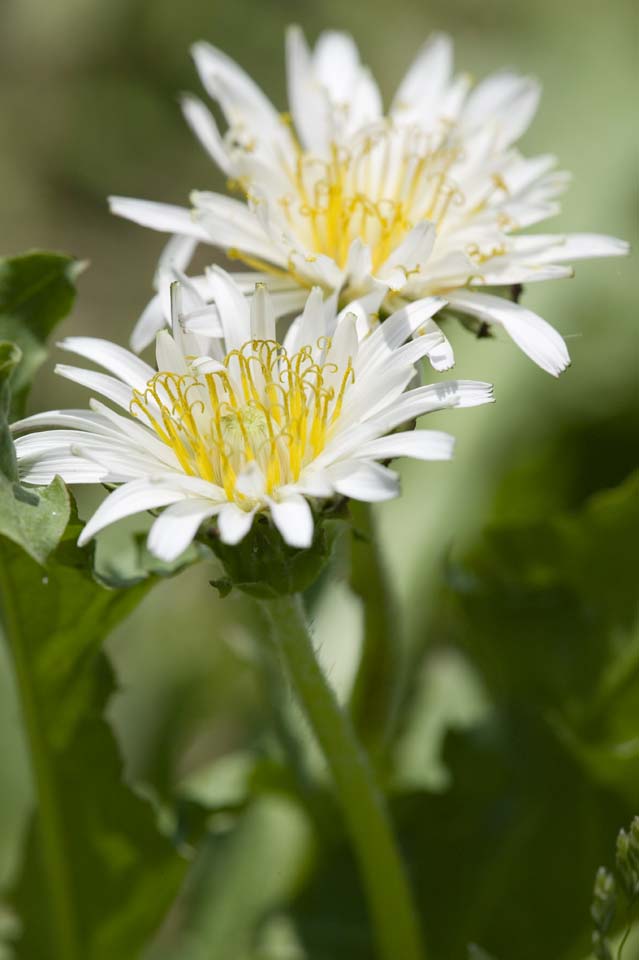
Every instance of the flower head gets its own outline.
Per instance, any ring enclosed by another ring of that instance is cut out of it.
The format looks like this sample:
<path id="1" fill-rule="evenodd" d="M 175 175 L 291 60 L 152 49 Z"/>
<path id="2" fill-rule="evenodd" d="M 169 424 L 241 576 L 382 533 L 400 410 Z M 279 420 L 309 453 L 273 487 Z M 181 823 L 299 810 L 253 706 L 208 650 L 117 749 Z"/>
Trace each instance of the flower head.
<path id="1" fill-rule="evenodd" d="M 302 314 L 293 322 L 282 345 L 276 340 L 274 315 L 267 291 L 259 286 L 249 303 L 227 274 L 217 268 L 211 276 L 219 327 L 208 341 L 183 331 L 186 315 L 177 283 L 172 290 L 173 332 L 161 331 L 157 338 L 157 370 L 124 349 L 101 339 L 67 338 L 60 346 L 108 370 L 108 374 L 60 364 L 56 372 L 85 386 L 124 410 L 124 414 L 95 399 L 88 410 L 55 411 L 30 417 L 13 426 L 16 431 L 51 428 L 17 437 L 16 446 L 21 476 L 26 483 L 47 484 L 57 473 L 68 483 L 118 484 L 86 525 L 81 538 L 84 543 L 108 524 L 133 513 L 166 507 L 150 529 L 149 548 L 163 559 L 172 560 L 187 547 L 204 521 L 216 516 L 221 540 L 232 545 L 245 537 L 257 512 L 267 511 L 288 545 L 307 548 L 313 539 L 313 513 L 309 502 L 341 495 L 373 502 L 398 495 L 398 475 L 378 461 L 401 456 L 442 460 L 451 457 L 453 438 L 436 430 L 392 431 L 426 412 L 450 406 L 471 406 L 492 400 L 491 386 L 475 381 L 456 381 L 407 389 L 416 375 L 415 363 L 441 348 L 443 338 L 430 319 L 441 303 L 434 297 L 402 308 L 366 337 L 360 337 L 361 309 L 337 314 L 328 308 L 319 289 L 311 291 Z M 197 295 L 186 289 L 191 307 Z"/>
<path id="2" fill-rule="evenodd" d="M 188 122 L 241 199 L 198 191 L 191 194 L 192 209 L 113 197 L 112 210 L 142 224 L 182 236 L 176 262 L 183 268 L 196 241 L 216 244 L 251 271 L 239 278 L 249 289 L 261 278 L 273 289 L 278 315 L 300 307 L 312 286 L 337 295 L 341 305 L 381 286 L 386 311 L 430 295 L 443 295 L 455 311 L 501 327 L 543 368 L 557 375 L 570 361 L 560 335 L 540 317 L 504 297 L 477 291 L 572 275 L 565 261 L 626 253 L 627 245 L 613 238 L 591 234 L 524 236 L 521 231 L 559 212 L 558 197 L 569 181 L 551 155 L 525 159 L 514 146 L 535 115 L 540 91 L 536 80 L 503 71 L 472 87 L 469 77 L 452 75 L 452 50 L 449 38 L 437 34 L 427 42 L 401 83 L 387 113 L 370 72 L 362 66 L 353 40 L 343 33 L 324 32 L 311 53 L 299 28 L 291 28 L 286 41 L 290 114 L 281 115 L 246 73 L 222 52 L 202 42 L 192 50 L 203 85 L 222 110 L 229 127 L 222 135 L 206 105 L 190 96 L 182 103 Z M 155 303 L 134 338 L 140 347 L 163 320 Z M 164 258 L 165 267 L 176 259 L 175 244 Z"/>

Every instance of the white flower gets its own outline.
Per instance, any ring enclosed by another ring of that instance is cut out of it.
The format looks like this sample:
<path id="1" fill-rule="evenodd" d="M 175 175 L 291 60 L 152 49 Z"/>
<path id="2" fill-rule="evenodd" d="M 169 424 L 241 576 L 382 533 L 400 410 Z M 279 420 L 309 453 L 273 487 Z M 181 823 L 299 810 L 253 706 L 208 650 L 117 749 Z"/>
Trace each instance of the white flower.
<path id="1" fill-rule="evenodd" d="M 422 430 L 392 431 L 427 412 L 451 406 L 472 406 L 492 400 L 491 385 L 472 381 L 454 381 L 409 389 L 417 361 L 441 348 L 442 338 L 429 317 L 442 305 L 435 297 L 402 308 L 365 338 L 360 337 L 361 308 L 334 316 L 317 288 L 310 293 L 302 315 L 291 325 L 283 346 L 276 343 L 274 314 L 264 287 L 258 287 L 250 304 L 227 274 L 217 268 L 211 276 L 220 326 L 219 336 L 207 342 L 182 331 L 183 316 L 177 283 L 173 288 L 173 334 L 164 329 L 157 337 L 157 371 L 132 353 L 105 340 L 73 336 L 60 346 L 104 368 L 108 374 L 60 364 L 57 373 L 85 386 L 123 410 L 124 414 L 94 399 L 89 410 L 65 410 L 34 415 L 14 425 L 15 431 L 35 430 L 15 440 L 21 478 L 25 483 L 46 484 L 57 474 L 69 483 L 118 484 L 85 526 L 80 543 L 86 542 L 105 526 L 140 511 L 166 508 L 153 523 L 147 542 L 151 551 L 168 562 L 188 547 L 202 522 L 216 515 L 221 540 L 232 545 L 247 535 L 257 511 L 268 511 L 287 544 L 300 548 L 309 546 L 313 536 L 313 514 L 307 498 L 322 499 L 341 495 L 371 502 L 387 500 L 398 495 L 398 475 L 377 461 L 403 456 L 436 460 L 450 458 L 454 439 L 445 432 Z M 198 300 L 191 290 L 186 291 L 191 303 Z"/>
<path id="2" fill-rule="evenodd" d="M 436 294 L 444 296 L 454 310 L 503 328 L 536 363 L 556 376 L 570 363 L 562 337 L 543 319 L 504 296 L 477 291 L 572 275 L 565 261 L 627 253 L 627 244 L 614 238 L 591 234 L 523 235 L 519 232 L 559 212 L 558 197 L 568 183 L 568 174 L 556 171 L 552 155 L 525 159 L 514 146 L 534 117 L 541 91 L 536 80 L 507 72 L 493 74 L 472 89 L 468 76 L 452 76 L 452 44 L 446 36 L 432 36 L 412 64 L 385 115 L 378 89 L 369 71 L 361 65 L 355 43 L 346 33 L 324 32 L 311 53 L 299 28 L 291 28 L 286 41 L 290 117 L 281 115 L 248 75 L 227 56 L 205 42 L 192 49 L 203 85 L 224 114 L 229 129 L 222 135 L 206 105 L 192 96 L 183 100 L 184 115 L 208 152 L 244 200 L 195 190 L 191 196 L 192 209 L 139 200 L 112 198 L 113 211 L 146 226 L 182 237 L 166 254 L 162 265 L 186 267 L 194 244 L 203 241 L 219 247 L 251 269 L 237 278 L 248 292 L 258 280 L 266 280 L 274 293 L 277 316 L 300 308 L 311 286 L 338 293 L 340 306 L 380 284 L 386 296 L 384 307 L 391 312 L 403 303 Z M 134 335 L 133 346 L 142 348 L 164 321 L 155 297 Z"/>

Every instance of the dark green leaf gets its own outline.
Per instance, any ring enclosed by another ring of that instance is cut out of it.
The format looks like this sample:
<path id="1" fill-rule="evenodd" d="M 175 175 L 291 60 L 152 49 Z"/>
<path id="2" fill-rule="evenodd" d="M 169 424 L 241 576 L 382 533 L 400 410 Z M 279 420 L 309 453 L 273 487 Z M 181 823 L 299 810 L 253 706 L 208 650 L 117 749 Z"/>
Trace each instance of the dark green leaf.
<path id="1" fill-rule="evenodd" d="M 123 783 L 118 747 L 103 714 L 114 688 L 110 668 L 99 647 L 110 631 L 139 602 L 153 582 L 153 577 L 127 590 L 108 590 L 93 579 L 91 553 L 76 546 L 81 526 L 74 516 L 57 546 L 43 567 L 7 537 L 0 540 L 0 605 L 6 638 L 11 650 L 33 768 L 36 807 L 14 900 L 24 928 L 16 954 L 25 960 L 112 960 L 116 957 L 135 957 L 159 922 L 181 879 L 184 864 L 168 840 L 157 831 L 152 808 Z"/>
<path id="2" fill-rule="evenodd" d="M 82 267 L 76 260 L 62 254 L 34 252 L 9 259 L 0 259 L 0 340 L 11 341 L 21 349 L 22 357 L 13 377 L 12 388 L 13 399 L 11 420 L 20 415 L 23 409 L 27 391 L 37 370 L 46 357 L 46 340 L 57 324 L 69 313 L 75 299 L 75 280 Z"/>

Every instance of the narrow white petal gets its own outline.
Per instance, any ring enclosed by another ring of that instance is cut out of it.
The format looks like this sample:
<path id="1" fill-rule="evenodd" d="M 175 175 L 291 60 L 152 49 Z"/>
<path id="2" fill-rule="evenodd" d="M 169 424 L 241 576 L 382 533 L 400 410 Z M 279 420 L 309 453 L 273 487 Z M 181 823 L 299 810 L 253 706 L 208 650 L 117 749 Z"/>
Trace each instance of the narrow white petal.
<path id="1" fill-rule="evenodd" d="M 391 290 L 400 290 L 406 283 L 409 273 L 416 271 L 420 273 L 425 272 L 428 259 L 433 249 L 436 237 L 436 229 L 434 224 L 427 221 L 422 221 L 409 231 L 404 239 L 383 264 L 379 271 L 379 277 L 390 286 Z"/>
<path id="2" fill-rule="evenodd" d="M 412 431 L 400 432 L 365 443 L 357 451 L 357 456 L 369 459 L 391 459 L 404 456 L 422 460 L 447 460 L 452 457 L 455 442 L 454 437 L 449 434 L 439 431 L 417 429 Z"/>
<path id="3" fill-rule="evenodd" d="M 270 500 L 270 511 L 275 525 L 285 541 L 291 546 L 299 548 L 308 548 L 312 542 L 313 536 L 313 519 L 311 510 L 308 503 L 304 497 L 299 495 L 291 495 L 279 501 Z"/>
<path id="4" fill-rule="evenodd" d="M 87 523 L 82 532 L 78 541 L 80 546 L 84 545 L 101 530 L 105 527 L 125 517 L 149 510 L 168 505 L 182 499 L 184 495 L 181 491 L 173 490 L 164 485 L 158 484 L 147 478 L 134 480 L 125 484 L 112 492 L 100 506 Z"/>
<path id="5" fill-rule="evenodd" d="M 155 294 L 146 306 L 135 325 L 130 340 L 131 349 L 136 353 L 140 353 L 153 342 L 158 332 L 166 326 L 166 320 L 161 300 L 160 294 Z"/>
<path id="6" fill-rule="evenodd" d="M 328 107 L 327 98 L 315 74 L 309 49 L 301 29 L 297 26 L 293 26 L 288 29 L 286 36 L 286 56 L 288 99 L 292 118 L 301 143 L 306 150 L 322 154 L 327 150 L 329 142 Z"/>
<path id="7" fill-rule="evenodd" d="M 172 562 L 186 550 L 193 540 L 201 524 L 220 510 L 222 505 L 207 500 L 189 499 L 179 501 L 167 507 L 151 526 L 147 541 L 148 551 L 165 562 Z"/>
<path id="8" fill-rule="evenodd" d="M 108 473 L 102 466 L 94 463 L 88 463 L 80 457 L 70 454 L 59 454 L 51 456 L 42 457 L 35 461 L 18 462 L 20 480 L 28 484 L 41 485 L 49 485 L 57 475 L 67 484 L 95 484 L 104 482 Z"/>
<path id="9" fill-rule="evenodd" d="M 197 239 L 191 236 L 187 236 L 180 234 L 175 234 L 166 243 L 160 256 L 155 281 L 157 285 L 159 276 L 163 271 L 176 269 L 181 270 L 185 270 L 188 266 L 190 262 L 197 244 Z"/>
<path id="10" fill-rule="evenodd" d="M 257 283 L 251 300 L 250 311 L 250 316 L 251 335 L 257 339 L 268 340 L 275 340 L 276 335 L 275 330 L 275 319 L 271 301 L 266 284 Z"/>
<path id="11" fill-rule="evenodd" d="M 499 297 L 471 292 L 461 291 L 453 294 L 449 299 L 451 305 L 490 324 L 496 324 L 504 328 L 515 343 L 539 366 L 554 376 L 558 376 L 570 363 L 569 353 L 562 337 L 550 324 L 533 312 L 515 303 Z"/>
<path id="12" fill-rule="evenodd" d="M 453 58 L 452 43 L 449 37 L 443 34 L 434 34 L 427 41 L 409 68 L 397 91 L 391 107 L 391 113 L 415 112 L 417 119 L 429 119 L 433 109 L 450 79 Z"/>
<path id="13" fill-rule="evenodd" d="M 251 336 L 249 307 L 245 298 L 228 273 L 219 267 L 215 266 L 207 271 L 212 298 L 217 306 L 224 334 L 227 351 L 238 350 Z"/>
<path id="14" fill-rule="evenodd" d="M 278 266 L 285 267 L 287 262 L 279 244 L 272 239 L 250 204 L 216 193 L 201 191 L 192 191 L 190 197 L 191 202 L 195 208 L 197 221 L 205 233 L 209 243 L 230 250 L 234 248 L 247 254 L 256 256 Z"/>
<path id="15" fill-rule="evenodd" d="M 627 255 L 630 248 L 627 242 L 614 237 L 605 235 L 580 233 L 563 236 L 546 236 L 520 237 L 514 238 L 515 249 L 526 251 L 525 241 L 538 241 L 540 246 L 544 243 L 544 247 L 530 256 L 531 262 L 538 264 L 573 260 Z"/>
<path id="16" fill-rule="evenodd" d="M 250 530 L 252 524 L 255 511 L 246 511 L 242 510 L 233 503 L 226 503 L 221 509 L 218 516 L 218 526 L 221 540 L 225 543 L 230 545 L 234 545 L 240 542 Z"/>
<path id="17" fill-rule="evenodd" d="M 355 42 L 351 36 L 339 31 L 327 30 L 322 33 L 318 39 L 313 55 L 314 70 L 319 82 L 326 88 L 334 104 L 349 104 L 360 69 L 359 54 Z"/>
<path id="18" fill-rule="evenodd" d="M 67 410 L 57 410 L 37 413 L 12 424 L 11 428 L 12 432 L 20 432 L 25 430 L 38 429 L 42 427 L 65 427 L 89 430 L 107 435 L 114 435 L 114 428 L 106 422 L 100 413 L 82 409 L 69 409 Z"/>
<path id="19" fill-rule="evenodd" d="M 94 392 L 106 397 L 124 409 L 129 410 L 132 397 L 132 391 L 130 387 L 113 377 L 97 372 L 62 364 L 56 364 L 55 371 L 58 375 L 84 386 Z"/>
<path id="20" fill-rule="evenodd" d="M 168 330 L 163 330 L 157 335 L 156 344 L 156 360 L 158 372 L 171 372 L 180 375 L 186 374 L 188 369 L 185 358 L 183 353 L 177 345 Z"/>
<path id="21" fill-rule="evenodd" d="M 122 197 L 113 196 L 109 198 L 110 212 L 130 220 L 140 225 L 163 232 L 188 235 L 207 242 L 211 241 L 206 229 L 193 218 L 191 210 L 174 205 Z"/>
<path id="22" fill-rule="evenodd" d="M 366 366 L 386 361 L 391 355 L 396 350 L 436 313 L 446 305 L 446 300 L 439 297 L 428 297 L 409 304 L 395 312 L 376 329 L 363 343 L 358 356 L 358 369 L 362 370 Z"/>
<path id="23" fill-rule="evenodd" d="M 223 141 L 211 112 L 199 99 L 190 95 L 182 97 L 181 103 L 183 114 L 193 132 L 209 155 L 221 170 L 229 176 L 232 172 L 232 166 Z"/>
<path id="24" fill-rule="evenodd" d="M 69 337 L 58 343 L 59 348 L 89 360 L 102 367 L 131 387 L 143 391 L 155 372 L 151 366 L 129 351 L 109 341 L 97 338 L 83 337 Z"/>
<path id="25" fill-rule="evenodd" d="M 345 496 L 368 502 L 379 502 L 394 498 L 399 494 L 399 478 L 395 472 L 375 462 L 353 460 L 334 464 L 326 470 L 337 492 Z"/>

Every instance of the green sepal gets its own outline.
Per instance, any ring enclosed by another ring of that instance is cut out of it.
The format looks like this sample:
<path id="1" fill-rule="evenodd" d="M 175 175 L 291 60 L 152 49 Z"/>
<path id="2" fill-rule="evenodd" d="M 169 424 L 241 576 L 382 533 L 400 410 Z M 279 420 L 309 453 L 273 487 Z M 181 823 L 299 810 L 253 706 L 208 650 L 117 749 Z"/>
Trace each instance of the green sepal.
<path id="1" fill-rule="evenodd" d="M 226 575 L 222 580 L 224 595 L 229 593 L 229 585 L 259 599 L 266 599 L 303 592 L 309 588 L 319 577 L 330 559 L 337 539 L 346 526 L 345 521 L 334 516 L 316 518 L 314 539 L 310 547 L 302 549 L 291 547 L 284 542 L 280 534 L 265 515 L 260 515 L 255 520 L 249 533 L 239 544 L 231 546 L 223 543 L 214 531 L 204 535 L 204 541 L 214 552 L 223 564 Z M 220 579 L 213 584 L 220 590 Z"/>

